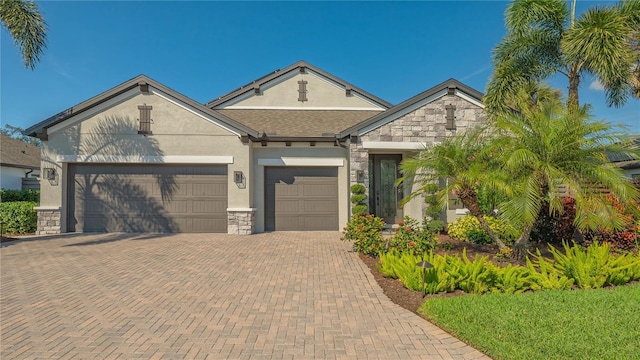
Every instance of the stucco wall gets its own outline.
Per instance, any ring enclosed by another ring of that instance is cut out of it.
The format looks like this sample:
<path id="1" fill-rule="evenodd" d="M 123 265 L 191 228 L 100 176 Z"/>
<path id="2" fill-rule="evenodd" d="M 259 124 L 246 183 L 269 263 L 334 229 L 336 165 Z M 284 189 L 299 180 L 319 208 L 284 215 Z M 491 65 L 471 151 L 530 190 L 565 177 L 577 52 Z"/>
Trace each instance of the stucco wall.
<path id="1" fill-rule="evenodd" d="M 339 219 L 340 229 L 348 221 L 349 205 L 348 174 L 347 149 L 338 146 L 334 146 L 333 143 L 316 143 L 316 146 L 311 147 L 308 142 L 294 143 L 289 148 L 283 143 L 268 143 L 268 146 L 262 147 L 260 143 L 254 143 L 253 156 L 254 160 L 253 165 L 252 172 L 254 180 L 253 197 L 256 210 L 256 232 L 263 232 L 265 227 L 265 202 L 264 195 L 265 175 L 264 166 L 257 164 L 261 159 L 294 158 L 338 159 L 343 161 L 343 166 L 338 166 L 338 199 Z"/>
<path id="2" fill-rule="evenodd" d="M 415 152 L 395 150 L 367 149 L 362 147 L 363 142 L 418 143 L 423 143 L 428 146 L 445 138 L 464 131 L 486 122 L 486 115 L 482 107 L 455 95 L 446 95 L 422 106 L 368 132 L 360 135 L 357 140 L 350 145 L 350 155 L 351 163 L 350 178 L 351 184 L 356 183 L 358 170 L 362 170 L 365 175 L 364 184 L 369 192 L 369 184 L 368 153 L 396 154 L 403 154 L 403 159 L 416 153 Z M 405 205 L 404 214 L 417 219 L 422 219 L 426 205 L 422 198 L 416 198 Z M 446 130 L 446 105 L 456 105 L 455 118 L 456 130 Z M 449 222 L 460 216 L 455 214 L 455 210 L 447 210 L 447 218 Z M 413 183 L 411 191 L 417 190 L 417 185 Z M 405 195 L 408 195 L 409 188 L 405 188 Z"/>
<path id="3" fill-rule="evenodd" d="M 50 129 L 48 141 L 43 141 L 42 166 L 56 168 L 58 177 L 53 181 L 41 180 L 41 207 L 63 207 L 61 221 L 63 225 L 62 231 L 66 231 L 66 177 L 67 163 L 57 162 L 57 155 L 78 155 L 97 156 L 104 155 L 133 157 L 140 156 L 233 156 L 233 163 L 228 165 L 228 207 L 233 208 L 250 208 L 250 176 L 246 176 L 246 188 L 240 188 L 233 182 L 233 172 L 237 170 L 249 175 L 251 158 L 249 145 L 242 143 L 238 135 L 234 134 L 197 114 L 194 110 L 157 94 L 144 95 L 137 92 L 129 92 Z M 152 135 L 138 135 L 139 105 L 152 105 L 151 116 L 153 121 L 151 125 Z M 184 163 L 189 163 L 189 158 L 183 158 Z"/>
<path id="4" fill-rule="evenodd" d="M 9 190 L 20 190 L 22 185 L 22 179 L 29 170 L 30 169 L 25 169 L 10 167 L 2 166 L 0 169 L 0 188 Z"/>
<path id="5" fill-rule="evenodd" d="M 228 105 L 227 108 L 242 107 L 266 107 L 309 108 L 325 107 L 332 108 L 380 108 L 356 95 L 346 96 L 344 88 L 322 77 L 310 72 L 303 74 L 297 72 L 293 72 L 275 80 L 270 84 L 266 84 L 261 87 L 261 95 L 254 96 L 252 92 L 234 103 Z M 307 81 L 306 89 L 308 101 L 302 102 L 298 100 L 299 94 L 298 92 L 299 88 L 298 81 Z"/>

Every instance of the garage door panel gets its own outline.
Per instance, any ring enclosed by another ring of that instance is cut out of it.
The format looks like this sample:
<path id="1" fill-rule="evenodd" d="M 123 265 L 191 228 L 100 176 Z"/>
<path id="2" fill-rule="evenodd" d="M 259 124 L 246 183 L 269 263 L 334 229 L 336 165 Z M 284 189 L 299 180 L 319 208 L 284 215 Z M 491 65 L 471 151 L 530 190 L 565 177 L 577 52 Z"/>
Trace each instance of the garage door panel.
<path id="1" fill-rule="evenodd" d="M 217 213 L 226 213 L 226 204 L 220 199 L 211 199 L 207 200 L 195 200 L 192 202 L 193 206 L 192 213 L 196 214 Z"/>
<path id="2" fill-rule="evenodd" d="M 265 229 L 270 230 L 292 231 L 297 230 L 336 230 L 338 226 L 338 193 L 337 168 L 285 167 L 266 167 L 265 172 Z"/>
<path id="3" fill-rule="evenodd" d="M 104 164 L 90 165 L 69 165 L 69 173 L 73 180 L 69 182 L 69 231 L 102 232 L 226 232 L 227 184 L 226 166 L 214 165 L 122 165 Z"/>

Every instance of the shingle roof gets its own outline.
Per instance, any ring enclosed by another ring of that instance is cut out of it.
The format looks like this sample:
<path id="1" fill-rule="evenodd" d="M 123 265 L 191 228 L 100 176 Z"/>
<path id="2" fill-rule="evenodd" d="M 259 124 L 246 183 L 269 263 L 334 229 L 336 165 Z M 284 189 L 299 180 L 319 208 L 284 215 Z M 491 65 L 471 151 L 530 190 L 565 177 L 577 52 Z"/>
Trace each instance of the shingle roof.
<path id="1" fill-rule="evenodd" d="M 222 109 L 218 112 L 248 127 L 270 136 L 274 135 L 280 137 L 321 137 L 326 136 L 333 137 L 341 131 L 380 113 L 380 111 L 344 110 L 262 110 Z"/>
<path id="2" fill-rule="evenodd" d="M 140 75 L 112 88 L 85 101 L 38 123 L 30 127 L 24 131 L 25 135 L 36 137 L 46 138 L 48 128 L 66 120 L 76 115 L 102 103 L 131 89 L 145 85 L 150 85 L 154 88 L 158 89 L 174 98 L 183 102 L 215 118 L 219 121 L 241 132 L 256 136 L 254 131 L 239 124 L 230 119 L 222 117 L 210 109 L 180 93 L 159 83 L 156 81 L 144 75 Z"/>
<path id="3" fill-rule="evenodd" d="M 41 152 L 39 148 L 35 146 L 13 138 L 4 135 L 0 135 L 0 164 L 4 166 L 9 166 L 22 168 L 39 169 L 40 167 L 40 162 Z"/>
<path id="4" fill-rule="evenodd" d="M 387 118 L 406 109 L 419 102 L 437 93 L 446 89 L 457 89 L 465 93 L 481 103 L 484 95 L 480 92 L 466 85 L 455 79 L 451 78 L 425 91 L 390 108 L 378 115 L 344 130 L 340 133 L 340 137 L 345 137 L 383 119 Z"/>

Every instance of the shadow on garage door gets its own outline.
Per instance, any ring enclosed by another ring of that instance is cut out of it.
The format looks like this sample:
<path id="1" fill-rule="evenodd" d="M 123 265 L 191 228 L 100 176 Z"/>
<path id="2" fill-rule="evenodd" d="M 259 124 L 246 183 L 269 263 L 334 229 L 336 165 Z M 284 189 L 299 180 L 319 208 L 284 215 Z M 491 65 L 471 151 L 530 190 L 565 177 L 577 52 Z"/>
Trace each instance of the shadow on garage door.
<path id="1" fill-rule="evenodd" d="M 227 165 L 105 164 L 69 164 L 68 231 L 84 232 L 227 232 Z"/>

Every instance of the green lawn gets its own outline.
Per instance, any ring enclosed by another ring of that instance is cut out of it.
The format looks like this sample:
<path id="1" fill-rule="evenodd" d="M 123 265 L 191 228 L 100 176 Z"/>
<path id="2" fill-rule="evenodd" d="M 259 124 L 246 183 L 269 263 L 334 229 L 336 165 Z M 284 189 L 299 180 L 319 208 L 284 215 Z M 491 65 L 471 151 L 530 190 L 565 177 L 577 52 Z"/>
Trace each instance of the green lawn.
<path id="1" fill-rule="evenodd" d="M 636 285 L 594 290 L 544 291 L 514 295 L 505 294 L 471 295 L 428 299 L 418 311 L 434 323 L 495 359 L 640 359 L 640 283 Z"/>

